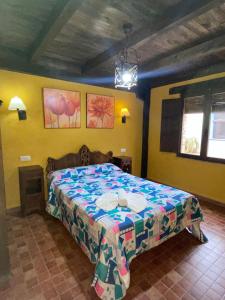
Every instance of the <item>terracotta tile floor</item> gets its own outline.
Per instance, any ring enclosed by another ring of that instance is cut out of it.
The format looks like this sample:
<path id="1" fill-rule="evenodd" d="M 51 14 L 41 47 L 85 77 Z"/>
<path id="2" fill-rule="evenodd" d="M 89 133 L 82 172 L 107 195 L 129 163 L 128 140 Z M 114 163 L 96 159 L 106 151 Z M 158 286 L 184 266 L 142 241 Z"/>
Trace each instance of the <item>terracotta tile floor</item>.
<path id="1" fill-rule="evenodd" d="M 36 300 L 41 299 L 61 299 L 65 300 L 74 299 L 97 299 L 95 292 L 90 286 L 92 278 L 94 267 L 73 240 L 61 223 L 49 216 L 42 217 L 36 213 L 26 218 L 8 217 L 8 229 L 9 239 L 8 243 L 11 265 L 11 279 L 5 287 L 0 289 L 0 299 Z M 134 260 L 131 265 L 131 284 L 125 299 L 153 300 L 166 299 L 172 300 L 181 299 L 200 299 L 209 300 L 225 299 L 225 210 L 203 205 L 203 209 L 205 217 L 205 223 L 201 226 L 209 239 L 209 243 L 202 245 L 185 231 L 156 248 L 143 254 Z"/>

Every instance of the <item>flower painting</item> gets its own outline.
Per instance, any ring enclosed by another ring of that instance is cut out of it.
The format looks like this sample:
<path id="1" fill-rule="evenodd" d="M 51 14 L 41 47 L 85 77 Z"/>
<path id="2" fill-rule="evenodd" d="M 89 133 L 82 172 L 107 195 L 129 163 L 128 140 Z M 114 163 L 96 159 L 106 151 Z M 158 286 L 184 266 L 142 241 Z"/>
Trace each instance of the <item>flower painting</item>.
<path id="1" fill-rule="evenodd" d="M 87 94 L 87 128 L 105 128 L 109 129 L 114 127 L 114 97 L 110 96 L 97 95 L 93 94 Z"/>
<path id="2" fill-rule="evenodd" d="M 56 89 L 44 88 L 44 116 L 45 128 L 80 128 L 80 92 L 69 91 Z"/>

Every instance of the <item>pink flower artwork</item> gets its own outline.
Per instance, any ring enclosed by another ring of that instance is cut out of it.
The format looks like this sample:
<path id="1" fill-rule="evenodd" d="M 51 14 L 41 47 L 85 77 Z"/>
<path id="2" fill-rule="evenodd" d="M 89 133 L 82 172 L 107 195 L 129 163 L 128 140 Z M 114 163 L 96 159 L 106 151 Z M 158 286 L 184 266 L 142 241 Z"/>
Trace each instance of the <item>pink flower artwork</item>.
<path id="1" fill-rule="evenodd" d="M 80 92 L 69 91 L 56 89 L 45 88 L 43 89 L 44 99 L 44 116 L 45 128 L 80 128 L 80 115 L 81 105 L 80 96 Z"/>
<path id="2" fill-rule="evenodd" d="M 93 94 L 87 94 L 87 128 L 105 128 L 109 129 L 114 127 L 114 97 L 110 96 L 97 95 Z"/>

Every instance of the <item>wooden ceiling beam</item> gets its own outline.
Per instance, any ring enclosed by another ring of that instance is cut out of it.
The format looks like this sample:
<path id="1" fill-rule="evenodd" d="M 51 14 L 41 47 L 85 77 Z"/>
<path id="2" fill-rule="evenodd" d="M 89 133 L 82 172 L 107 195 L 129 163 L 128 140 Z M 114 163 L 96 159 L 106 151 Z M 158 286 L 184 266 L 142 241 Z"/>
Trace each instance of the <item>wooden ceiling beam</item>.
<path id="1" fill-rule="evenodd" d="M 0 46 L 0 68 L 15 71 L 36 75 L 65 80 L 74 81 L 78 78 L 80 78 L 81 73 L 80 72 L 80 66 L 75 66 L 69 63 L 50 58 L 43 58 L 39 63 L 33 64 L 30 63 L 29 58 L 26 54 L 18 50 L 13 49 L 2 46 Z"/>
<path id="2" fill-rule="evenodd" d="M 223 39 L 225 35 L 225 30 L 223 29 L 219 31 L 214 33 L 212 33 L 207 35 L 202 38 L 192 41 L 184 45 L 175 48 L 171 50 L 154 57 L 149 60 L 145 61 L 140 67 L 141 72 L 146 71 L 151 71 L 153 67 L 155 70 L 155 66 L 161 64 L 161 62 L 165 59 L 169 57 L 178 57 L 181 55 L 178 53 L 185 53 L 191 49 L 195 47 L 202 47 L 199 45 L 203 45 L 205 43 L 210 43 L 211 40 L 216 40 Z M 195 54 L 198 55 L 198 53 Z"/>
<path id="3" fill-rule="evenodd" d="M 192 80 L 198 78 L 208 76 L 214 74 L 220 73 L 224 73 L 225 67 L 225 61 L 218 60 L 218 61 L 209 65 L 203 65 L 199 68 L 195 68 L 188 70 L 190 71 L 176 73 L 175 75 L 166 75 L 159 77 L 151 79 L 150 79 L 145 78 L 148 83 L 149 87 L 153 88 L 175 83 Z"/>
<path id="4" fill-rule="evenodd" d="M 141 73 L 143 77 L 148 77 L 150 81 L 153 78 L 161 78 L 170 76 L 173 77 L 177 75 L 182 77 L 185 74 L 197 70 L 201 68 L 207 68 L 220 62 L 225 62 L 225 57 L 224 58 L 225 51 L 225 31 L 222 31 L 219 36 L 214 37 L 207 41 L 203 41 L 202 43 L 195 45 L 193 43 L 189 45 L 189 47 L 180 51 L 174 50 L 174 52 L 169 55 L 167 54 L 157 59 L 152 60 L 146 64 L 141 68 Z"/>
<path id="5" fill-rule="evenodd" d="M 48 46 L 48 45 L 57 35 L 73 15 L 79 8 L 84 0 L 59 0 L 51 15 L 48 20 L 46 24 L 41 31 L 37 39 L 35 40 L 30 52 L 30 61 L 32 62 L 36 62 L 41 57 Z"/>
<path id="6" fill-rule="evenodd" d="M 167 11 L 163 12 L 163 17 L 159 17 L 139 30 L 135 31 L 130 37 L 128 41 L 128 47 L 131 47 L 140 43 L 144 43 L 145 39 L 153 38 L 159 35 L 163 34 L 176 27 L 203 14 L 213 8 L 225 2 L 222 0 L 190 0 L 183 2 L 183 1 L 179 4 L 169 8 Z M 124 40 L 118 42 L 110 48 L 94 57 L 88 60 L 82 68 L 82 73 L 86 73 L 100 65 L 114 56 L 120 52 L 126 45 L 127 42 L 125 38 Z"/>

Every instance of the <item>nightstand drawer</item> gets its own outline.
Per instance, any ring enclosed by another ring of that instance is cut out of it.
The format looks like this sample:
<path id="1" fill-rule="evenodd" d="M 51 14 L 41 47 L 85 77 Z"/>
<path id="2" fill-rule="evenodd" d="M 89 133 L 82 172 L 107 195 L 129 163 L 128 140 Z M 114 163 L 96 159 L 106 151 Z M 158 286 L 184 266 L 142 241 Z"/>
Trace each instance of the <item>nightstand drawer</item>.
<path id="1" fill-rule="evenodd" d="M 42 192 L 42 180 L 41 176 L 37 177 L 37 176 L 33 177 L 28 177 L 26 181 L 25 182 L 25 189 L 26 195 L 30 195 L 40 193 Z"/>
<path id="2" fill-rule="evenodd" d="M 42 167 L 38 166 L 28 166 L 26 167 L 19 167 L 19 173 L 20 191 L 21 209 L 24 216 L 38 210 L 38 211 L 43 212 L 45 207 L 44 194 L 44 184 L 43 171 Z"/>
<path id="3" fill-rule="evenodd" d="M 121 168 L 124 172 L 131 173 L 131 164 L 128 162 L 124 162 L 121 164 Z"/>
<path id="4" fill-rule="evenodd" d="M 132 158 L 127 156 L 119 156 L 117 157 L 113 157 L 113 163 L 120 168 L 125 172 L 130 173 L 131 175 L 132 169 Z"/>
<path id="5" fill-rule="evenodd" d="M 39 209 L 39 210 L 41 209 L 40 196 L 41 196 L 40 193 L 35 193 L 37 194 L 31 194 L 26 196 L 25 207 L 26 210 L 33 211 Z"/>

